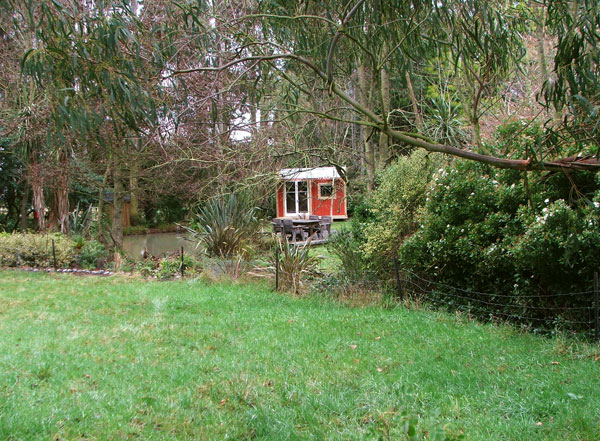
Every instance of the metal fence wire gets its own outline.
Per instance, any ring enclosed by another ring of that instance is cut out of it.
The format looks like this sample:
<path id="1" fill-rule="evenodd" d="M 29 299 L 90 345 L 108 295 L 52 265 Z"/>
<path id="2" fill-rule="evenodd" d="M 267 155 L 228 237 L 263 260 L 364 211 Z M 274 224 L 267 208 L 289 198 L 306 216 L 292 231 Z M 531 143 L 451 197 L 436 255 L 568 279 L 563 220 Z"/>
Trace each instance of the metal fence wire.
<path id="1" fill-rule="evenodd" d="M 598 342 L 600 329 L 597 272 L 590 279 L 590 289 L 586 291 L 549 293 L 514 295 L 504 293 L 484 292 L 467 289 L 428 279 L 407 269 L 397 267 L 398 263 L 394 261 L 393 274 L 384 276 L 366 272 L 354 277 L 341 277 L 328 284 L 339 290 L 361 289 L 368 290 L 387 290 L 399 300 L 410 300 L 428 304 L 437 309 L 461 312 L 482 321 L 500 321 L 540 332 L 550 332 L 554 330 L 571 331 L 590 337 Z"/>

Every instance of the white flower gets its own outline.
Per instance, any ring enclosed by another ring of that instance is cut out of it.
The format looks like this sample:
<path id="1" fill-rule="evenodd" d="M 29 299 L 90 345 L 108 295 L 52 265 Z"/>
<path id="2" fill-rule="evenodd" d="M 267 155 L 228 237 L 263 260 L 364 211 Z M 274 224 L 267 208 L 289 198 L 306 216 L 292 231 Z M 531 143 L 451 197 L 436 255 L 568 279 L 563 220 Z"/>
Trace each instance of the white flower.
<path id="1" fill-rule="evenodd" d="M 547 204 L 548 202 L 549 204 L 549 198 L 546 198 L 544 202 Z"/>

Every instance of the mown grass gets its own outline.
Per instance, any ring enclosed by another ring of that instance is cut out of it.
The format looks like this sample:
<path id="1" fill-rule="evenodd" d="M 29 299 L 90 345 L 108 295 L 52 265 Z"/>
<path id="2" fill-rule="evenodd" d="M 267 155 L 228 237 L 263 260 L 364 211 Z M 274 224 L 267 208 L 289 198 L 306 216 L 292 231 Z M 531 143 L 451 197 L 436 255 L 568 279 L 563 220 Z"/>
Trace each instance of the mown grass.
<path id="1" fill-rule="evenodd" d="M 205 284 L 200 281 L 150 282 L 120 277 L 105 278 L 36 274 L 7 271 L 0 275 L 0 440 L 234 439 L 239 440 L 317 440 L 408 439 L 407 431 L 421 439 L 433 439 L 438 435 L 451 439 L 484 440 L 600 440 L 600 375 L 597 346 L 556 338 L 552 339 L 520 334 L 510 328 L 473 323 L 447 314 L 402 309 L 352 308 L 317 298 L 300 299 L 273 293 L 257 285 Z"/>

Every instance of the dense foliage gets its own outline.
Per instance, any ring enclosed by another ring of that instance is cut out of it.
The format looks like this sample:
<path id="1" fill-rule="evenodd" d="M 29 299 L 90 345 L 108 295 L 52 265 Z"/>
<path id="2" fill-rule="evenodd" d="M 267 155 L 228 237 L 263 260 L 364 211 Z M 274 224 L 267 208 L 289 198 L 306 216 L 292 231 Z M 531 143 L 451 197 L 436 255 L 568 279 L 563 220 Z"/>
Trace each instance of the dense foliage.
<path id="1" fill-rule="evenodd" d="M 430 154 L 425 151 L 417 150 L 407 156 L 401 157 L 391 165 L 381 174 L 378 187 L 371 197 L 369 206 L 370 214 L 362 223 L 364 241 L 363 250 L 365 258 L 372 260 L 389 259 L 394 253 L 399 243 L 418 228 L 417 217 L 426 200 L 427 189 L 434 173 L 443 163 L 443 159 L 437 154 Z"/>
<path id="2" fill-rule="evenodd" d="M 29 233 L 15 234 L 0 233 L 0 266 L 6 266 L 11 267 L 20 266 L 43 267 L 51 267 L 53 263 L 52 242 L 54 242 L 56 260 L 58 266 L 63 267 L 72 265 L 77 259 L 77 250 L 73 241 L 65 236 L 60 234 L 46 235 L 33 234 Z"/>
<path id="3" fill-rule="evenodd" d="M 439 170 L 429 191 L 420 229 L 402 244 L 400 255 L 403 268 L 413 272 L 424 279 L 435 281 L 436 296 L 447 306 L 475 305 L 470 311 L 487 318 L 497 312 L 501 317 L 528 320 L 535 325 L 565 322 L 588 322 L 587 307 L 591 306 L 591 294 L 593 275 L 600 257 L 600 231 L 597 226 L 600 203 L 600 180 L 592 173 L 531 175 L 528 183 L 524 183 L 522 174 L 514 171 L 501 171 L 476 163 L 458 162 L 452 167 Z M 589 293 L 578 295 L 562 295 L 583 292 Z M 449 286 L 459 288 L 458 293 Z"/>

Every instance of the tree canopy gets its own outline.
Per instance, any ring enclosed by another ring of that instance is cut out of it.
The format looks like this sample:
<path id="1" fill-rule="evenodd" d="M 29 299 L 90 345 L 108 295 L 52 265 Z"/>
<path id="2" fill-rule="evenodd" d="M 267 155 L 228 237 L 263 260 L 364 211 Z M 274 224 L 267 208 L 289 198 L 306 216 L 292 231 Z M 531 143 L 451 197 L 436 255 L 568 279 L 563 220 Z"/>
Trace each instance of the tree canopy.
<path id="1" fill-rule="evenodd" d="M 141 213 L 167 193 L 188 200 L 190 192 L 207 195 L 223 185 L 269 182 L 273 170 L 281 166 L 352 165 L 348 173 L 364 176 L 372 187 L 376 171 L 414 147 L 510 169 L 554 171 L 598 169 L 599 41 L 600 6 L 594 1 L 493 2 L 488 0 L 412 1 L 367 0 L 311 2 L 307 0 L 115 1 L 56 0 L 52 2 L 27 2 L 11 0 L 0 5 L 1 81 L 2 136 L 9 141 L 3 153 L 18 157 L 24 181 L 31 187 L 36 211 L 43 211 L 47 202 L 61 226 L 70 203 L 67 188 L 74 180 L 94 189 L 100 201 L 108 187 L 115 195 L 115 206 L 128 191 Z M 488 148 L 497 125 L 518 119 L 523 125 L 541 124 L 546 128 L 538 143 L 524 151 L 499 151 Z M 52 201 L 43 190 L 48 182 L 55 182 Z M 112 239 L 121 242 L 117 217 Z"/>

